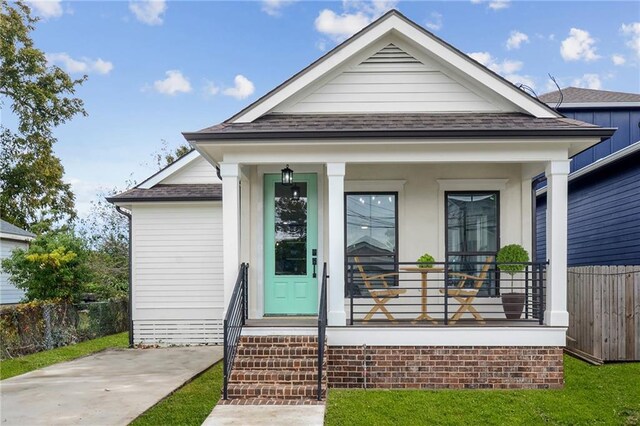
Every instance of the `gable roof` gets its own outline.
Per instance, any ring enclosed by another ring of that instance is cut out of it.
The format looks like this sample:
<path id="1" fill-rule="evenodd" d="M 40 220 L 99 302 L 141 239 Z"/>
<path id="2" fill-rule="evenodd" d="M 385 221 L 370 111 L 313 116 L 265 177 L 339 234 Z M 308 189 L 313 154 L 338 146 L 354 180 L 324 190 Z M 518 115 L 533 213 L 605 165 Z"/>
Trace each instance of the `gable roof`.
<path id="1" fill-rule="evenodd" d="M 192 151 L 184 155 L 172 163 L 166 166 L 135 187 L 136 188 L 148 189 L 152 187 L 168 177 L 176 173 L 190 164 L 195 160 L 201 156 L 197 151 L 193 150 Z"/>
<path id="2" fill-rule="evenodd" d="M 2 237 L 8 239 L 13 239 L 15 236 L 19 240 L 29 241 L 37 236 L 35 234 L 20 228 L 4 220 L 0 219 L 0 234 L 2 234 Z"/>
<path id="3" fill-rule="evenodd" d="M 274 139 L 301 138 L 323 139 L 328 138 L 363 137 L 441 137 L 534 136 L 585 136 L 610 137 L 614 130 L 600 127 L 589 123 L 562 117 L 556 118 L 536 118 L 522 113 L 482 113 L 468 114 L 423 113 L 418 114 L 268 114 L 249 123 L 224 123 L 193 133 L 186 133 L 185 137 L 190 140 Z"/>
<path id="4" fill-rule="evenodd" d="M 640 94 L 622 92 L 599 90 L 571 87 L 561 89 L 562 95 L 562 103 L 558 108 L 566 108 L 572 106 L 609 106 L 640 106 Z M 554 91 L 539 96 L 540 100 L 547 103 L 553 107 L 560 101 L 561 95 L 559 91 Z"/>
<path id="5" fill-rule="evenodd" d="M 381 17 L 275 88 L 224 122 L 227 123 L 250 122 L 268 113 L 283 102 L 331 71 L 339 67 L 360 51 L 382 37 L 390 33 L 399 34 L 428 50 L 432 54 L 453 67 L 493 93 L 518 106 L 522 111 L 538 117 L 558 117 L 559 114 L 540 101 L 521 90 L 513 84 L 407 18 L 396 10 L 391 10 Z"/>

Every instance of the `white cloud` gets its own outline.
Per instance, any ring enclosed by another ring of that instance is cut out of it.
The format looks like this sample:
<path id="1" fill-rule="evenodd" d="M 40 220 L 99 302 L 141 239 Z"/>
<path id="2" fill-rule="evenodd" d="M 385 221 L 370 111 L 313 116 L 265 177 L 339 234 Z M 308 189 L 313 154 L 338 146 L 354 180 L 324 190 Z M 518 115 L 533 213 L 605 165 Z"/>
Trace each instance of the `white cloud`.
<path id="1" fill-rule="evenodd" d="M 343 3 L 343 12 L 339 14 L 329 9 L 323 9 L 315 20 L 315 27 L 318 32 L 326 35 L 336 41 L 340 42 L 357 32 L 390 9 L 394 8 L 397 4 L 397 0 L 374 0 L 369 2 L 356 0 L 354 1 L 345 0 Z"/>
<path id="2" fill-rule="evenodd" d="M 167 8 L 166 1 L 164 0 L 137 0 L 135 1 L 130 1 L 129 6 L 130 11 L 132 12 L 139 21 L 148 25 L 161 25 L 163 22 L 164 14 Z"/>
<path id="3" fill-rule="evenodd" d="M 565 61 L 578 61 L 576 60 L 592 61 L 601 57 L 596 53 L 595 40 L 590 36 L 589 32 L 581 29 L 571 28 L 569 33 L 569 37 L 562 41 L 560 52 Z"/>
<path id="4" fill-rule="evenodd" d="M 492 9 L 493 10 L 499 10 L 507 8 L 510 6 L 510 0 L 491 0 L 489 1 L 488 1 L 488 8 Z M 485 0 L 471 0 L 471 4 L 476 4 L 487 3 L 487 1 Z"/>
<path id="5" fill-rule="evenodd" d="M 474 52 L 467 55 L 493 71 L 501 75 L 513 83 L 518 84 L 524 84 L 532 88 L 535 88 L 535 82 L 531 76 L 521 74 L 517 73 L 523 69 L 523 62 L 514 60 L 506 59 L 499 61 L 488 52 Z"/>
<path id="6" fill-rule="evenodd" d="M 244 99 L 248 97 L 254 93 L 255 89 L 254 84 L 248 79 L 241 74 L 235 76 L 234 80 L 235 86 L 230 88 L 225 89 L 223 92 L 224 95 L 233 97 L 239 100 Z"/>
<path id="7" fill-rule="evenodd" d="M 26 2 L 31 8 L 34 14 L 44 19 L 57 18 L 63 15 L 64 12 L 62 7 L 61 0 L 27 0 Z"/>
<path id="8" fill-rule="evenodd" d="M 172 96 L 181 93 L 186 93 L 191 92 L 192 88 L 188 79 L 178 70 L 170 70 L 165 73 L 167 77 L 163 80 L 158 80 L 153 83 L 153 89 L 159 93 Z"/>
<path id="9" fill-rule="evenodd" d="M 529 43 L 529 39 L 528 35 L 518 31 L 511 31 L 510 35 L 506 43 L 507 50 L 519 49 L 522 43 Z"/>
<path id="10" fill-rule="evenodd" d="M 636 22 L 629 24 L 622 24 L 620 31 L 629 38 L 626 44 L 635 52 L 638 57 L 640 57 L 640 22 Z"/>
<path id="11" fill-rule="evenodd" d="M 204 89 L 205 94 L 209 96 L 213 96 L 217 95 L 220 91 L 220 87 L 215 84 L 216 83 L 211 82 L 207 82 Z"/>
<path id="12" fill-rule="evenodd" d="M 494 10 L 499 10 L 507 8 L 510 6 L 510 0 L 494 0 L 489 2 L 489 8 L 493 9 Z"/>
<path id="13" fill-rule="evenodd" d="M 574 79 L 572 85 L 578 87 L 599 90 L 602 88 L 602 85 L 599 74 L 586 73 L 582 77 Z"/>
<path id="14" fill-rule="evenodd" d="M 89 73 L 108 74 L 113 68 L 113 64 L 100 58 L 93 60 L 89 58 L 74 59 L 66 53 L 62 52 L 63 53 L 49 53 L 45 54 L 48 63 L 52 65 L 58 65 L 69 73 Z"/>
<path id="15" fill-rule="evenodd" d="M 611 57 L 613 64 L 617 66 L 620 66 L 625 64 L 626 60 L 624 56 L 619 54 L 613 54 Z"/>
<path id="16" fill-rule="evenodd" d="M 437 31 L 441 29 L 443 26 L 443 15 L 440 13 L 436 12 L 432 12 L 430 15 L 430 20 L 427 21 L 425 25 L 429 29 L 433 31 Z"/>
<path id="17" fill-rule="evenodd" d="M 295 0 L 262 0 L 262 10 L 266 13 L 271 16 L 279 16 L 283 8 L 295 2 Z"/>

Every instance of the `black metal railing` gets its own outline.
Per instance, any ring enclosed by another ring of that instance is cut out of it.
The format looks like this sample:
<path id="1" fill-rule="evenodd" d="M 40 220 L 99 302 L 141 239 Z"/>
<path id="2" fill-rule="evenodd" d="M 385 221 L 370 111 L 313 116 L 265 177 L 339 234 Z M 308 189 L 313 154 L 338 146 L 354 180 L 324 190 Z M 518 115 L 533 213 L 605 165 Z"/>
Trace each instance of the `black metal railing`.
<path id="1" fill-rule="evenodd" d="M 242 330 L 248 315 L 248 300 L 247 296 L 248 288 L 248 273 L 249 265 L 242 262 L 224 321 L 224 346 L 223 399 L 227 400 L 228 381 L 232 370 L 235 357 Z"/>
<path id="2" fill-rule="evenodd" d="M 327 321 L 327 284 L 328 278 L 326 261 L 323 266 L 320 296 L 318 315 L 318 367 L 317 390 L 317 399 L 318 401 L 322 400 L 323 365 L 324 361 L 325 340 Z"/>
<path id="3" fill-rule="evenodd" d="M 489 324 L 509 326 L 543 324 L 546 272 L 547 262 L 532 262 L 510 263 L 513 275 L 507 272 L 506 264 L 498 264 L 490 257 L 468 261 L 434 262 L 428 265 L 420 265 L 415 262 L 396 262 L 381 260 L 377 256 L 347 256 L 346 269 L 346 289 L 350 307 L 349 324 L 354 325 L 461 325 L 472 326 Z"/>

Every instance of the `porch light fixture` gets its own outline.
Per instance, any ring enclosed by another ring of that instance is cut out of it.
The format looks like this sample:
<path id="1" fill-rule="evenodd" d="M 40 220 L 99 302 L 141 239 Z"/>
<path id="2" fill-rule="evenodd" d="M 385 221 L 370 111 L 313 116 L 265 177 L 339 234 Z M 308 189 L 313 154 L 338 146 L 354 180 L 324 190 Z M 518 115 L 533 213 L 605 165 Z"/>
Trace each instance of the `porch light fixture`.
<path id="1" fill-rule="evenodd" d="M 292 199 L 297 201 L 298 200 L 300 199 L 300 186 L 299 186 L 296 184 L 294 184 L 291 189 Z"/>
<path id="2" fill-rule="evenodd" d="M 283 185 L 288 186 L 292 184 L 293 182 L 293 170 L 290 169 L 288 163 L 285 168 L 281 170 L 282 184 Z"/>

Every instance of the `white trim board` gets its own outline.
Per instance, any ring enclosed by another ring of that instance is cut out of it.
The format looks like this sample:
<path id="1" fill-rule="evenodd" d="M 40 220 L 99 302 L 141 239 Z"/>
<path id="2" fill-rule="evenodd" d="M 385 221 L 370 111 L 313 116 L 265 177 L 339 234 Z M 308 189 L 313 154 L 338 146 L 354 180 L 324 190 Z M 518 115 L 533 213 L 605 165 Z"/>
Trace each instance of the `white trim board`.
<path id="1" fill-rule="evenodd" d="M 525 346 L 529 347 L 548 346 L 566 346 L 566 328 L 538 326 L 528 327 L 462 327 L 454 326 L 452 327 L 431 327 L 427 328 L 405 327 L 327 327 L 327 340 L 329 346 L 360 346 L 364 345 L 377 346 L 453 346 L 457 347 L 480 346 Z"/>
<path id="2" fill-rule="evenodd" d="M 136 186 L 136 188 L 149 189 L 156 185 L 163 180 L 176 173 L 188 165 L 200 156 L 200 153 L 195 150 L 182 157 Z"/>
<path id="3" fill-rule="evenodd" d="M 570 181 L 587 174 L 636 152 L 640 152 L 640 141 L 638 141 L 614 153 L 604 157 L 580 169 L 569 174 L 568 180 Z M 537 196 L 547 193 L 547 186 L 542 187 L 536 191 L 536 196 Z"/>

